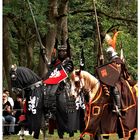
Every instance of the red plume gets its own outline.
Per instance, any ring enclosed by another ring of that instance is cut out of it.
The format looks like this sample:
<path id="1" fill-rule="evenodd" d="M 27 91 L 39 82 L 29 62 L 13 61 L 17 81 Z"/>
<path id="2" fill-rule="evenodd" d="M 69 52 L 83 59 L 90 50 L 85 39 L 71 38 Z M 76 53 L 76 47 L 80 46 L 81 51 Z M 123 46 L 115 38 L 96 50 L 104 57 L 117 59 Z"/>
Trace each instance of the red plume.
<path id="1" fill-rule="evenodd" d="M 115 32 L 112 38 L 111 37 L 109 34 L 106 34 L 105 39 L 108 45 L 113 47 L 115 51 L 116 47 L 116 44 L 117 36 L 120 31 L 116 31 L 118 32 Z"/>

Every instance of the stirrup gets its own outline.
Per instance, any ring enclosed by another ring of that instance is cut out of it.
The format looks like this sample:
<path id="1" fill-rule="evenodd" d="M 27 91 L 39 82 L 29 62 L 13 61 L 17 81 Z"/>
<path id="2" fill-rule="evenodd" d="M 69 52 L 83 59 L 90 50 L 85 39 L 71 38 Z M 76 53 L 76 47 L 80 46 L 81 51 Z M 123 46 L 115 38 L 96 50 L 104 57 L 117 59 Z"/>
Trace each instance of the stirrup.
<path id="1" fill-rule="evenodd" d="M 122 110 L 120 109 L 119 109 L 117 105 L 115 105 L 115 111 L 113 108 L 112 112 L 118 113 L 116 114 L 121 117 L 122 116 L 120 111 Z"/>
<path id="2" fill-rule="evenodd" d="M 49 112 L 48 116 L 47 114 L 48 119 L 54 119 L 55 121 L 56 118 L 54 114 L 50 112 Z"/>

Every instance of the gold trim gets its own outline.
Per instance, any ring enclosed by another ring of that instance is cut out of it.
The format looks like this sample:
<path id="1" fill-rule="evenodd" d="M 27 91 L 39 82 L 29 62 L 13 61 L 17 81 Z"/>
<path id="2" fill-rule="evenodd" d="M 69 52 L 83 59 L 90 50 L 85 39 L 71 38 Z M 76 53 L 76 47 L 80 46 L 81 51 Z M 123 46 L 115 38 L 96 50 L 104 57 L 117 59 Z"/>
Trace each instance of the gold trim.
<path id="1" fill-rule="evenodd" d="M 126 108 L 122 109 L 122 111 L 126 111 L 131 108 L 135 106 L 136 106 L 136 100 L 134 96 L 134 94 L 132 90 L 132 89 L 127 80 L 125 80 L 126 83 L 129 89 L 133 99 L 134 103 L 134 104 L 131 105 Z"/>
<path id="2" fill-rule="evenodd" d="M 93 106 L 92 109 L 92 115 L 99 115 L 100 113 L 100 107 L 98 106 Z M 98 109 L 97 112 L 98 113 L 94 113 L 95 108 L 96 109 Z"/>

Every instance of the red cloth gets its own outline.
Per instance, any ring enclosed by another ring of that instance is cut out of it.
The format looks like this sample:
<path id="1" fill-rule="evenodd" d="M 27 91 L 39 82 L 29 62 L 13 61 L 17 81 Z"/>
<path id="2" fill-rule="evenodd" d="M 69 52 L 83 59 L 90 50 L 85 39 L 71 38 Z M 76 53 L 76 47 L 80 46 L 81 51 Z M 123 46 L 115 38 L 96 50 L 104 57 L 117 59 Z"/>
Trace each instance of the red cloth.
<path id="1" fill-rule="evenodd" d="M 19 121 L 23 121 L 27 119 L 26 118 L 25 115 L 20 115 L 19 117 Z"/>
<path id="2" fill-rule="evenodd" d="M 48 78 L 42 82 L 45 84 L 58 84 L 59 83 L 68 77 L 68 76 L 63 67 L 62 66 L 58 66 L 60 67 L 57 67 L 50 73 L 49 78 Z"/>
<path id="3" fill-rule="evenodd" d="M 26 100 L 23 106 L 23 112 L 26 113 L 27 113 L 27 111 Z"/>

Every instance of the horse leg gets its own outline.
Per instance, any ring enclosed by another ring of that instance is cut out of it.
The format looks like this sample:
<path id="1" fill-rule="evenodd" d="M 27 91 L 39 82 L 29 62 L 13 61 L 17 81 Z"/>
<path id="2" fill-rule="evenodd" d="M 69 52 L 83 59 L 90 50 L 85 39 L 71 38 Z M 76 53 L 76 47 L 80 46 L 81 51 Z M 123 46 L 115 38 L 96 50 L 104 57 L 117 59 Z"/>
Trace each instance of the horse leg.
<path id="1" fill-rule="evenodd" d="M 46 129 L 42 130 L 43 134 L 43 140 L 47 140 L 46 135 L 46 130 L 44 130 Z"/>
<path id="2" fill-rule="evenodd" d="M 93 136 L 90 136 L 90 140 L 94 140 Z"/>
<path id="3" fill-rule="evenodd" d="M 101 139 L 96 139 L 92 136 L 90 136 L 90 140 L 99 140 Z M 80 138 L 79 140 L 84 140 L 84 138 Z"/>
<path id="4" fill-rule="evenodd" d="M 129 139 L 127 140 L 135 140 L 135 138 L 136 130 L 135 130 L 131 132 L 131 135 Z"/>
<path id="5" fill-rule="evenodd" d="M 96 134 L 94 139 L 92 140 L 102 140 L 101 135 L 100 134 Z"/>
<path id="6" fill-rule="evenodd" d="M 38 140 L 39 139 L 40 129 L 38 129 L 35 131 L 34 132 L 33 136 L 34 140 Z"/>
<path id="7" fill-rule="evenodd" d="M 44 126 L 42 130 L 43 134 L 43 140 L 48 140 L 46 136 L 47 126 L 45 123 L 46 126 L 45 127 Z"/>
<path id="8" fill-rule="evenodd" d="M 90 140 L 102 140 L 102 138 L 100 134 L 98 133 L 96 133 L 95 137 L 91 136 L 90 135 Z"/>
<path id="9" fill-rule="evenodd" d="M 20 140 L 24 140 L 24 127 L 21 127 L 20 134 Z"/>
<path id="10" fill-rule="evenodd" d="M 47 118 L 45 118 L 44 114 L 42 117 L 41 128 L 41 129 L 43 136 L 43 140 L 47 140 L 46 135 L 46 133 L 48 126 L 49 119 Z"/>
<path id="11" fill-rule="evenodd" d="M 109 136 L 103 136 L 104 139 L 109 139 Z"/>

